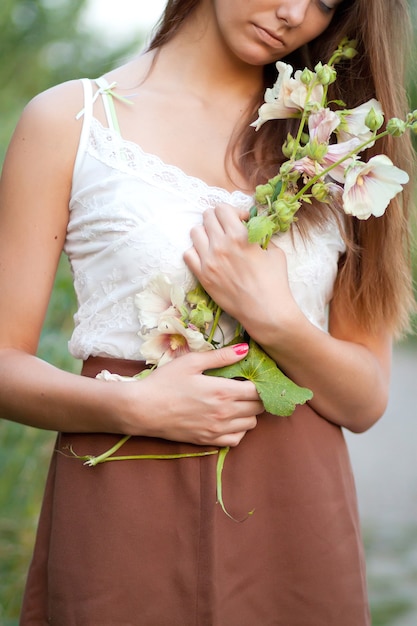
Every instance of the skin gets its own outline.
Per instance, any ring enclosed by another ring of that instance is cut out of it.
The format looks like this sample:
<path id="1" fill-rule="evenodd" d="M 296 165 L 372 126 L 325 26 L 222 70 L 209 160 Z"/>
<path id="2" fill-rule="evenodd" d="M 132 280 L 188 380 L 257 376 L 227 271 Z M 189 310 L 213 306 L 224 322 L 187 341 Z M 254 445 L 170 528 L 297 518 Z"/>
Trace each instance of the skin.
<path id="1" fill-rule="evenodd" d="M 242 359 L 231 348 L 181 357 L 134 385 L 113 384 L 69 374 L 41 361 L 35 356 L 67 225 L 72 173 L 82 122 L 74 117 L 84 104 L 79 80 L 60 85 L 36 97 L 24 110 L 10 145 L 0 184 L 0 376 L 1 380 L 0 417 L 38 427 L 69 432 L 106 432 L 163 437 L 172 440 L 211 445 L 236 446 L 248 430 L 253 429 L 263 408 L 252 383 L 202 376 L 201 371 Z M 328 0 L 327 7 L 315 0 L 203 0 L 173 39 L 156 56 L 149 52 L 107 75 L 109 82 L 116 81 L 119 95 L 135 95 L 132 108 L 115 102 L 123 137 L 214 186 L 250 191 L 243 177 L 229 164 L 232 176 L 226 174 L 225 159 L 229 138 L 247 102 L 260 89 L 262 65 L 285 55 L 327 28 L 337 2 Z M 313 407 L 328 420 L 360 432 L 376 421 L 385 409 L 389 376 L 391 339 L 384 330 L 372 338 L 353 326 L 344 313 L 343 302 L 331 304 L 329 335 L 313 327 L 299 310 L 289 290 L 285 254 L 275 246 L 265 251 L 247 243 L 242 218 L 233 207 L 224 204 L 206 212 L 203 224 L 192 230 L 193 247 L 184 254 L 186 263 L 221 306 L 236 317 L 291 377 L 314 391 Z M 204 146 L 205 159 L 194 159 L 195 145 Z M 105 124 L 101 101 L 96 102 L 95 115 Z"/>

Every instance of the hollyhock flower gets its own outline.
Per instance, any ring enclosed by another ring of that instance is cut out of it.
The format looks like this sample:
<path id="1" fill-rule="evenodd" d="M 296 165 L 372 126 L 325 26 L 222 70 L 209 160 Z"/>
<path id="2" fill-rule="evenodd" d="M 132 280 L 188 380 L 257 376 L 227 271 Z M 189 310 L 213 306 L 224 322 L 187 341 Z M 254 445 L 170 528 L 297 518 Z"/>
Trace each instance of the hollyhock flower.
<path id="1" fill-rule="evenodd" d="M 331 135 L 340 124 L 340 118 L 336 113 L 327 108 L 322 108 L 315 112 L 311 113 L 308 122 L 310 140 L 315 140 L 319 143 L 327 143 Z"/>
<path id="2" fill-rule="evenodd" d="M 185 326 L 179 318 L 171 316 L 161 318 L 158 327 L 148 332 L 148 337 L 143 344 L 141 348 L 142 355 L 145 359 L 147 364 L 157 364 L 157 366 L 161 366 L 178 357 L 189 352 L 201 352 L 210 350 L 215 348 L 212 344 L 205 340 L 203 334 L 194 328 Z"/>
<path id="3" fill-rule="evenodd" d="M 353 163 L 356 157 L 354 156 L 347 158 L 347 155 L 359 145 L 359 141 L 354 138 L 349 141 L 338 144 L 333 144 L 327 145 L 326 143 L 316 144 L 316 151 L 313 141 L 309 150 L 310 154 L 302 158 L 297 160 L 292 164 L 292 168 L 296 171 L 302 174 L 305 183 L 323 172 L 330 167 L 333 169 L 327 174 L 334 180 L 338 182 L 343 183 L 345 179 L 345 171 L 347 167 Z M 345 159 L 341 164 L 335 165 L 340 159 Z"/>
<path id="4" fill-rule="evenodd" d="M 391 199 L 402 191 L 402 185 L 408 183 L 409 177 L 407 173 L 393 165 L 392 161 L 385 155 L 377 155 L 365 163 L 356 163 L 347 172 L 343 195 L 343 203 L 345 213 L 356 217 L 362 220 L 368 219 L 372 215 L 379 217 L 384 213 Z"/>
<path id="5" fill-rule="evenodd" d="M 321 162 L 323 169 L 327 169 L 329 166 L 334 168 L 328 173 L 331 178 L 337 182 L 344 183 L 346 169 L 352 165 L 358 157 L 355 155 L 348 157 L 351 152 L 357 149 L 361 142 L 357 138 L 353 138 L 348 141 L 335 144 L 330 144 L 326 153 Z M 340 159 L 345 159 L 341 164 L 335 165 Z"/>
<path id="6" fill-rule="evenodd" d="M 347 141 L 353 137 L 359 139 L 361 143 L 368 141 L 372 136 L 372 132 L 366 124 L 365 121 L 372 108 L 377 116 L 383 116 L 381 105 L 376 99 L 372 99 L 367 102 L 353 109 L 349 110 L 338 111 L 337 113 L 340 119 L 340 125 L 337 130 L 338 141 L 343 142 Z M 374 143 L 369 143 L 367 147 L 370 147 Z"/>
<path id="7" fill-rule="evenodd" d="M 135 296 L 135 304 L 138 309 L 138 316 L 143 329 L 148 329 L 157 327 L 161 315 L 164 314 L 179 317 L 181 316 L 181 310 L 185 301 L 185 293 L 183 288 L 177 284 L 173 284 L 167 275 L 160 274 L 151 279 L 146 288 Z"/>
<path id="8" fill-rule="evenodd" d="M 319 162 L 309 156 L 304 157 L 293 162 L 293 169 L 298 172 L 302 174 L 304 182 L 305 184 L 310 179 L 322 172 L 324 168 L 319 164 Z"/>
<path id="9" fill-rule="evenodd" d="M 308 87 L 302 82 L 301 78 L 302 72 L 298 69 L 292 79 L 293 67 L 281 61 L 277 61 L 276 65 L 278 72 L 278 78 L 273 87 L 266 90 L 264 98 L 265 102 L 258 110 L 258 119 L 251 124 L 257 131 L 267 120 L 278 119 L 285 119 L 293 117 L 298 117 L 300 112 L 304 109 L 308 98 L 309 103 L 315 102 L 320 103 L 323 95 L 323 85 L 316 85 L 309 95 Z"/>

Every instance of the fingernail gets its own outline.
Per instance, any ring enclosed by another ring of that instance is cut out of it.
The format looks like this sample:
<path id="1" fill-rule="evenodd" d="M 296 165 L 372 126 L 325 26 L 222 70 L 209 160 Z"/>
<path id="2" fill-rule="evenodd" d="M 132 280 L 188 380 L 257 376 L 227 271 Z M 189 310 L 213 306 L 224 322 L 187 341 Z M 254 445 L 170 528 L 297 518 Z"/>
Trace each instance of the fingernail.
<path id="1" fill-rule="evenodd" d="M 233 349 L 237 355 L 243 355 L 247 353 L 249 349 L 249 345 L 246 343 L 240 343 L 242 344 L 237 344 L 233 346 Z"/>

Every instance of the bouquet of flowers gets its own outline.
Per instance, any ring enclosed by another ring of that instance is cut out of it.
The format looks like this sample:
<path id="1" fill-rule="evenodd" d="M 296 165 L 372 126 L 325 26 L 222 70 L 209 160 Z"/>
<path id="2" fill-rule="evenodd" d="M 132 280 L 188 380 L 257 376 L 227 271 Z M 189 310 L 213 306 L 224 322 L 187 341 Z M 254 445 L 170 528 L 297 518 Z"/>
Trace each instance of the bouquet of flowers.
<path id="1" fill-rule="evenodd" d="M 362 220 L 383 215 L 390 202 L 408 181 L 408 174 L 396 167 L 385 154 L 374 156 L 366 162 L 361 160 L 360 153 L 386 135 L 401 136 L 408 128 L 417 133 L 417 111 L 408 114 L 405 120 L 393 118 L 386 122 L 379 102 L 373 99 L 353 109 L 346 109 L 343 102 L 328 102 L 328 88 L 337 78 L 335 65 L 344 59 L 352 59 L 356 54 L 355 41 L 344 39 L 326 64 L 318 63 L 315 68 L 293 71 L 292 65 L 277 61 L 278 78 L 273 87 L 266 90 L 264 101 L 252 126 L 257 130 L 267 121 L 290 118 L 300 119 L 296 136 L 289 134 L 282 148 L 286 160 L 272 179 L 256 187 L 254 202 L 247 224 L 249 241 L 266 248 L 274 234 L 288 231 L 301 205 L 316 202 L 341 205 L 345 213 Z M 220 321 L 223 312 L 199 284 L 187 293 L 162 274 L 152 279 L 145 290 L 136 296 L 136 303 L 145 338 L 142 348 L 142 356 L 151 367 L 132 378 L 118 376 L 105 371 L 98 375 L 100 379 L 133 381 L 148 375 L 152 370 L 187 352 L 211 350 L 225 345 Z M 312 391 L 298 386 L 281 372 L 274 361 L 253 341 L 249 339 L 249 354 L 239 363 L 204 373 L 211 375 L 249 379 L 254 383 L 267 411 L 278 416 L 291 416 L 297 404 L 302 404 L 312 398 Z M 114 447 L 98 457 L 82 457 L 88 465 L 127 458 L 114 455 L 129 437 L 123 437 Z M 221 448 L 218 452 L 217 479 L 218 501 L 226 513 L 221 494 L 221 475 L 228 448 Z M 244 342 L 244 329 L 237 323 L 234 337 L 229 343 Z M 206 455 L 214 452 L 201 452 L 194 455 L 175 455 L 171 458 Z"/>
<path id="2" fill-rule="evenodd" d="M 315 201 L 341 205 L 345 213 L 361 219 L 382 215 L 393 197 L 401 191 L 408 178 L 407 173 L 396 167 L 386 155 L 377 155 L 364 163 L 358 154 L 388 133 L 398 137 L 411 127 L 417 131 L 417 111 L 408 115 L 407 120 L 390 119 L 382 132 L 384 116 L 378 101 L 374 99 L 354 109 L 341 108 L 344 103 L 327 101 L 328 86 L 336 80 L 335 65 L 343 59 L 353 58 L 356 53 L 354 41 L 344 39 L 327 64 L 318 64 L 313 71 L 306 69 L 293 73 L 293 67 L 281 61 L 277 61 L 278 78 L 274 86 L 265 92 L 265 103 L 259 108 L 259 117 L 252 125 L 257 130 L 270 119 L 300 118 L 296 137 L 289 135 L 282 149 L 288 160 L 284 162 L 276 176 L 256 188 L 254 202 L 247 225 L 249 241 L 266 248 L 274 234 L 287 231 L 297 219 L 296 213 L 303 204 Z M 172 284 L 166 276 L 160 275 L 151 280 L 144 292 L 137 295 L 136 303 L 146 339 L 141 350 L 146 362 L 157 368 L 187 351 L 203 351 L 222 346 L 221 310 L 200 285 L 186 294 L 180 286 Z M 291 415 L 295 406 L 312 398 L 309 390 L 300 388 L 284 376 L 262 350 L 251 341 L 247 358 L 235 365 L 207 372 L 207 374 L 247 378 L 253 381 L 268 412 L 278 415 Z M 244 340 L 244 330 L 238 324 L 232 344 Z"/>

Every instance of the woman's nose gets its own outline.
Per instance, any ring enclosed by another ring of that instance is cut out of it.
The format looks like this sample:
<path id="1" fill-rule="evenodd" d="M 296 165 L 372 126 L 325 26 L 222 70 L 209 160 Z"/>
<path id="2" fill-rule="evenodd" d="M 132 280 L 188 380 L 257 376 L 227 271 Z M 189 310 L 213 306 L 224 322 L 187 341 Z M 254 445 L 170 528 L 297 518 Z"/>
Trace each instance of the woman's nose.
<path id="1" fill-rule="evenodd" d="M 279 0 L 279 6 L 276 10 L 276 15 L 281 21 L 285 22 L 288 27 L 293 28 L 302 24 L 305 19 L 308 7 L 311 0 Z"/>

